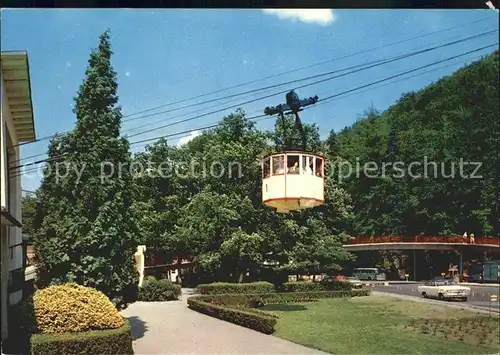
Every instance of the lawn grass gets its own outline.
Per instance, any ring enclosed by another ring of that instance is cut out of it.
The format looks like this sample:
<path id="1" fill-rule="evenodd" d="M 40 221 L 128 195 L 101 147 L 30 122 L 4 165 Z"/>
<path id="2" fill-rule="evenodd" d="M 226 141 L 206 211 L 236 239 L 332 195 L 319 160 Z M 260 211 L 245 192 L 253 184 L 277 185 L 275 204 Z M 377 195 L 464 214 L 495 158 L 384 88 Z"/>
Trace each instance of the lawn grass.
<path id="1" fill-rule="evenodd" d="M 475 312 L 425 303 L 371 295 L 367 297 L 359 297 L 348 299 L 324 299 L 314 303 L 286 305 L 267 305 L 263 309 L 280 315 L 276 329 L 275 335 L 302 345 L 335 354 L 498 354 L 499 340 L 498 318 L 489 317 Z"/>

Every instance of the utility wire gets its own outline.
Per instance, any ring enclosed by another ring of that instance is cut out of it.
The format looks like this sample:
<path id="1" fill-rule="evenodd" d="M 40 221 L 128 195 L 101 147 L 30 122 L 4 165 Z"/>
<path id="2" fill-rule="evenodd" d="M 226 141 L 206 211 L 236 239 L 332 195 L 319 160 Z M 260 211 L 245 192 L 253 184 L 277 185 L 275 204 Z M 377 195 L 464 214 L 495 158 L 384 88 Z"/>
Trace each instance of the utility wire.
<path id="1" fill-rule="evenodd" d="M 348 90 L 325 98 L 320 101 L 316 106 L 321 103 L 332 98 L 343 95 L 350 92 L 358 90 L 362 88 L 371 86 L 376 84 L 382 82 L 389 80 L 393 78 L 401 76 L 427 67 L 460 57 L 466 55 L 488 48 L 495 45 L 495 44 L 476 49 L 456 56 L 455 56 L 433 63 L 406 71 L 387 78 L 382 79 L 378 81 L 363 85 L 363 86 Z M 14 169 L 45 162 L 46 160 L 41 160 L 36 162 L 12 167 L 9 169 Z M 164 137 L 168 137 L 169 135 L 157 137 L 142 140 L 137 142 L 133 142 L 129 144 L 141 143 L 149 141 L 158 139 Z M 253 118 L 260 118 L 266 115 L 260 115 Z M 188 131 L 192 133 L 192 130 Z M 178 133 L 173 135 L 180 134 Z"/>
<path id="2" fill-rule="evenodd" d="M 156 110 L 162 108 L 193 100 L 233 89 L 249 85 L 250 84 L 267 80 L 288 74 L 293 73 L 329 63 L 374 51 L 410 41 L 443 32 L 449 31 L 454 29 L 473 25 L 490 19 L 490 17 L 486 17 L 472 22 L 438 30 L 402 40 L 364 50 L 351 54 L 346 55 L 317 63 L 294 69 L 289 70 L 273 75 L 253 80 L 207 93 L 201 94 L 188 98 L 169 103 L 129 114 L 123 117 L 128 117 Z"/>
<path id="3" fill-rule="evenodd" d="M 498 45 L 498 43 L 476 49 L 454 56 L 435 62 L 428 64 L 415 68 L 366 84 L 332 95 L 320 100 L 317 104 L 304 108 L 304 109 L 311 109 L 327 101 L 359 90 L 368 87 L 399 77 L 406 75 L 410 73 L 436 65 L 445 62 L 462 57 L 466 55 L 480 51 L 493 46 Z M 165 138 L 175 136 L 180 134 L 189 133 L 200 130 L 216 127 L 219 124 L 207 126 L 176 133 L 145 139 L 139 141 L 131 142 L 130 145 L 133 145 L 150 141 L 156 140 L 161 138 Z M 267 115 L 261 115 L 249 118 L 253 119 L 265 117 Z M 421 75 L 425 73 L 419 73 L 415 75 Z M 404 81 L 412 77 L 407 78 L 403 78 Z"/>
<path id="4" fill-rule="evenodd" d="M 19 165 L 11 167 L 9 167 L 9 170 L 12 170 L 21 168 L 27 166 L 39 164 L 41 163 L 53 161 L 65 156 L 69 154 L 65 153 L 63 154 L 62 154 L 52 158 L 44 159 L 29 163 Z"/>
<path id="5" fill-rule="evenodd" d="M 462 56 L 477 52 L 491 47 L 498 46 L 499 42 L 492 44 L 475 49 L 464 53 L 447 58 L 436 62 L 419 67 L 412 69 L 406 71 L 386 78 L 367 84 L 361 86 L 356 88 L 345 91 L 339 94 L 335 94 L 327 97 L 321 100 L 321 103 L 331 99 L 343 94 L 351 92 L 355 90 L 361 89 L 375 84 L 389 80 L 396 77 L 417 71 L 417 70 L 429 67 L 433 65 L 439 64 L 450 60 L 458 58 Z"/>
<path id="6" fill-rule="evenodd" d="M 450 31 L 454 29 L 470 26 L 480 22 L 491 20 L 487 17 L 467 23 L 446 28 L 434 31 L 417 36 L 394 42 L 384 45 L 368 49 L 354 53 L 302 67 L 262 78 L 239 84 L 211 92 L 205 93 L 181 100 L 152 108 L 140 111 L 127 115 L 123 116 L 124 118 L 147 112 L 153 111 L 157 109 L 170 106 L 203 97 L 244 86 L 254 83 L 278 77 L 283 75 L 308 69 L 313 67 L 322 65 L 362 54 L 389 47 L 421 38 L 443 32 Z M 58 136 L 59 135 L 69 132 L 69 131 L 42 137 L 29 142 L 24 142 L 12 146 L 21 146 L 47 140 Z"/>
<path id="7" fill-rule="evenodd" d="M 372 87 L 356 92 L 352 92 L 352 93 L 331 99 L 333 101 L 340 99 L 344 99 L 358 94 L 374 90 L 388 85 L 392 85 L 399 82 L 404 81 L 423 75 L 433 72 L 458 64 L 459 63 L 452 63 L 429 70 L 422 72 L 420 72 L 410 76 L 401 78 L 398 80 L 393 81 Z M 200 127 L 180 132 L 174 133 L 159 137 L 144 140 L 131 143 L 130 145 L 133 145 L 151 141 L 156 139 L 177 137 L 178 138 L 183 138 L 187 137 L 192 133 L 196 131 L 201 131 L 214 128 L 220 126 L 221 122 L 207 126 Z M 268 116 L 264 118 L 260 118 L 263 116 L 258 116 L 259 118 L 255 119 L 252 117 L 245 118 L 257 122 L 266 119 L 274 118 L 272 116 Z M 483 56 L 477 56 L 467 60 L 467 61 L 479 59 Z M 321 101 L 314 106 L 316 106 L 325 102 Z M 140 144 L 143 146 L 148 145 L 147 144 Z M 313 106 L 307 107 L 312 108 Z"/>
<path id="8" fill-rule="evenodd" d="M 314 78 L 329 75 L 347 70 L 352 69 L 358 68 L 367 65 L 367 63 L 355 65 L 350 67 L 324 73 L 314 76 L 310 76 L 301 78 L 278 84 L 275 84 L 264 87 L 254 89 L 243 92 L 233 94 L 219 98 L 213 99 L 176 108 L 158 112 L 128 119 L 123 121 L 124 122 L 145 118 L 175 111 L 214 102 L 214 101 L 232 98 L 275 88 L 282 86 L 287 85 L 293 84 L 298 82 L 310 80 Z M 373 62 L 383 62 L 389 59 L 378 59 Z"/>
<path id="9" fill-rule="evenodd" d="M 305 84 L 295 87 L 296 89 L 310 86 L 342 77 L 351 74 L 366 70 L 375 67 L 411 57 L 424 53 L 456 44 L 460 43 L 489 34 L 496 32 L 498 30 L 492 30 L 450 42 L 425 49 L 416 51 L 408 54 L 398 56 L 392 59 L 387 60 L 381 63 L 378 63 L 345 73 L 344 73 L 316 81 L 311 83 Z M 258 101 L 288 92 L 287 90 L 264 96 L 220 109 L 196 116 L 160 126 L 129 135 L 128 138 L 158 130 L 159 129 L 166 128 L 178 124 L 198 119 L 212 114 L 239 107 L 243 105 Z M 314 78 L 329 75 L 336 71 L 324 73 L 309 77 Z"/>
<path id="10" fill-rule="evenodd" d="M 301 78 L 278 84 L 271 85 L 246 91 L 228 95 L 217 99 L 212 99 L 183 106 L 154 113 L 143 115 L 136 117 L 131 117 L 122 121 L 125 122 L 159 115 L 197 106 L 203 105 L 208 103 L 212 103 L 216 100 L 220 100 L 224 99 L 233 98 L 244 95 L 274 88 L 299 82 L 304 81 L 323 76 L 338 73 L 347 70 L 354 69 L 368 64 L 361 64 L 345 68 L 332 71 L 314 76 L 309 76 Z M 389 57 L 389 58 L 373 60 L 372 63 L 383 62 L 394 58 L 396 57 Z M 478 35 L 481 36 L 491 33 L 485 33 L 483 34 Z M 498 30 L 494 30 L 491 32 L 495 32 Z"/>
<path id="11" fill-rule="evenodd" d="M 358 68 L 362 68 L 367 65 L 379 63 L 381 65 L 397 59 L 406 57 L 406 53 L 402 55 L 399 55 L 382 59 L 378 59 L 371 62 L 356 65 L 328 72 L 293 80 L 286 82 L 272 85 L 230 95 L 216 99 L 213 99 L 172 109 L 132 118 L 132 120 L 145 118 L 167 113 L 208 103 L 212 103 L 217 100 L 227 99 L 271 89 L 286 85 L 294 84 L 299 82 L 306 81 L 325 76 L 331 75 L 345 71 Z M 474 38 L 490 34 L 497 31 L 496 29 L 491 31 L 478 34 L 465 39 L 466 40 L 474 39 Z M 169 121 L 173 119 L 184 115 L 183 113 L 182 115 L 169 118 L 163 121 Z M 142 127 L 148 126 L 152 123 L 146 123 Z M 455 44 L 454 42 L 449 45 Z"/>
<path id="12" fill-rule="evenodd" d="M 170 121 L 176 118 L 184 117 L 191 114 L 202 111 L 212 108 L 220 107 L 222 103 L 217 103 L 214 105 L 197 110 L 187 113 L 182 114 L 167 118 L 168 119 L 162 118 L 161 120 L 154 122 L 149 122 L 139 126 L 129 129 L 128 129 L 124 132 L 130 132 L 131 130 L 135 130 L 141 128 L 147 127 L 158 123 Z M 273 88 L 274 88 L 274 86 L 272 87 L 265 88 L 261 91 L 268 91 Z M 229 100 L 223 103 L 227 104 L 231 102 L 238 101 L 233 99 L 234 100 Z M 275 86 L 283 86 L 288 84 L 289 83 L 286 83 L 277 85 Z M 250 92 L 243 93 L 245 94 L 249 94 L 253 92 L 254 91 Z M 158 114 L 167 113 L 165 112 L 160 112 L 162 113 L 158 113 Z M 214 102 L 216 100 L 211 100 L 210 102 Z M 145 118 L 141 116 L 140 118 Z M 220 98 L 223 99 L 227 99 L 225 98 Z M 194 105 L 192 106 L 196 106 L 198 105 Z"/>
<path id="13" fill-rule="evenodd" d="M 155 113 L 132 118 L 121 121 L 124 123 L 128 121 L 140 119 L 158 115 L 172 112 L 183 109 L 201 105 L 203 104 L 215 102 L 219 100 L 227 99 L 267 90 L 286 85 L 292 84 L 298 82 L 310 80 L 316 77 L 322 77 L 320 76 L 330 75 L 334 73 L 356 68 L 361 67 L 368 64 L 361 64 L 350 67 L 341 69 L 326 73 L 319 74 L 318 76 L 308 77 L 297 79 L 282 83 L 276 84 L 261 88 L 259 88 L 226 96 L 226 97 L 219 98 L 205 101 L 200 103 L 192 104 L 181 107 Z M 10 147 L 21 146 L 27 144 L 35 143 L 41 141 L 49 139 L 54 138 L 60 135 L 71 132 L 71 130 L 59 133 L 52 135 L 46 136 L 29 142 L 19 143 Z M 182 114 L 162 121 L 167 121 L 176 118 L 185 116 L 187 114 Z M 147 125 L 149 126 L 152 123 L 148 123 L 148 124 L 133 128 L 134 129 L 141 128 Z M 380 59 L 373 62 L 383 62 L 388 59 Z M 220 104 L 215 105 L 219 106 Z"/>
<path id="14" fill-rule="evenodd" d="M 178 109 L 182 109 L 216 101 L 254 93 L 260 91 L 266 91 L 281 86 L 288 85 L 292 83 L 309 80 L 315 77 L 308 77 L 306 78 L 302 78 L 279 84 L 272 85 L 267 87 L 256 89 L 241 93 L 231 95 L 218 99 L 211 100 L 201 103 L 186 106 Z M 155 122 L 151 122 L 125 130 L 125 132 L 129 132 L 141 128 L 147 127 L 157 123 L 173 120 L 173 119 L 183 117 L 187 115 L 206 110 L 207 106 L 205 108 L 182 114 Z M 324 74 L 319 74 L 319 76 L 329 75 L 336 72 L 341 72 L 347 70 L 365 66 L 370 63 L 365 63 L 363 64 L 357 65 L 350 67 L 337 70 Z M 144 118 L 174 111 L 177 109 L 173 109 L 149 115 L 133 118 L 135 119 Z M 38 154 L 16 160 L 17 161 L 25 160 L 36 157 L 45 155 L 45 153 Z M 45 138 L 51 138 L 70 132 L 68 131 L 38 139 L 41 140 Z M 380 63 L 385 63 L 388 59 L 376 60 L 375 62 Z M 217 104 L 207 107 L 212 108 L 220 107 L 220 103 L 215 103 Z M 279 95 L 274 93 L 268 97 Z M 239 106 L 242 104 L 240 103 L 234 106 Z M 229 100 L 228 103 L 236 100 Z M 281 92 L 288 92 L 288 90 Z M 135 135 L 133 134 L 128 137 Z"/>
<path id="15" fill-rule="evenodd" d="M 432 66 L 468 55 L 485 49 L 490 47 L 497 46 L 499 42 L 479 48 L 435 62 L 428 64 L 402 72 L 376 81 L 366 84 L 332 95 L 328 96 L 320 101 L 316 105 L 303 108 L 306 109 L 310 109 L 325 103 L 325 101 L 331 100 L 359 90 L 365 88 L 411 73 Z M 219 123 L 195 129 L 188 130 L 142 140 L 129 143 L 132 145 L 143 143 L 163 138 L 172 137 L 199 130 L 214 128 L 220 125 L 220 121 Z M 19 168 L 25 166 L 56 160 L 64 156 L 64 155 L 53 158 L 15 167 L 12 168 Z M 250 120 L 260 119 L 265 118 L 266 114 L 248 118 Z M 425 74 L 423 73 L 419 73 L 414 76 Z M 38 169 L 34 169 L 28 171 L 34 171 Z M 406 80 L 410 78 L 403 78 Z M 436 68 L 431 71 L 437 70 Z M 19 174 L 15 176 L 21 175 Z"/>
<path id="16" fill-rule="evenodd" d="M 43 152 L 45 153 L 41 153 L 18 159 L 11 161 L 10 160 L 10 164 L 27 160 L 34 158 L 43 156 L 47 155 L 47 152 Z M 127 132 L 130 131 L 140 128 L 145 127 L 150 125 L 148 124 L 144 125 L 143 125 L 126 130 Z M 205 109 L 197 110 L 190 113 L 195 113 L 197 112 L 206 110 L 206 108 Z M 179 117 L 186 116 L 184 115 L 180 115 Z M 212 107 L 216 107 L 219 105 L 216 105 Z M 36 162 L 32 163 L 34 164 L 38 163 Z M 258 110 L 259 112 L 262 110 Z"/>
<path id="17" fill-rule="evenodd" d="M 228 96 L 220 99 L 233 98 L 237 96 L 252 93 L 261 90 L 268 90 L 277 87 L 300 81 L 308 80 L 319 77 L 351 69 L 362 67 L 371 64 L 369 63 L 365 63 L 363 64 L 357 65 L 313 76 L 299 79 L 283 83 L 249 91 Z M 188 114 L 181 114 L 167 119 L 163 119 L 159 121 L 145 124 L 125 130 L 126 133 L 132 131 L 165 121 L 170 121 L 170 120 L 188 115 Z M 385 63 L 408 56 L 405 54 L 374 61 L 374 63 Z M 41 153 L 15 160 L 18 162 L 45 155 L 47 153 Z M 458 41 L 467 40 L 495 32 L 497 30 L 493 30 L 488 32 L 478 34 Z M 192 111 L 191 114 L 202 111 L 208 108 L 201 108 L 203 109 Z M 208 107 L 209 108 L 214 108 L 219 106 L 219 104 Z M 169 112 L 170 111 L 164 111 L 153 115 Z M 214 102 L 214 100 L 210 100 L 202 103 Z M 190 107 L 195 105 L 190 105 L 182 108 Z M 143 118 L 151 115 L 138 117 Z M 67 132 L 63 132 L 56 135 L 63 134 Z M 235 106 L 243 105 L 240 103 Z M 226 103 L 228 103 L 235 100 L 231 100 Z M 133 134 L 128 137 L 134 136 Z M 137 133 L 138 135 L 143 133 Z M 371 68 L 372 66 L 367 67 Z M 200 103 L 196 105 L 202 104 Z"/>
<path id="18" fill-rule="evenodd" d="M 208 129 L 215 128 L 221 125 L 221 122 L 217 122 L 217 123 L 199 128 L 186 130 L 181 132 L 173 133 L 157 137 L 150 138 L 141 140 L 139 141 L 131 142 L 130 145 L 133 145 L 163 138 L 167 138 L 172 137 L 183 134 L 190 133 L 200 130 L 204 130 Z M 246 118 L 249 120 L 254 120 L 258 121 L 258 119 L 267 118 L 265 117 L 271 118 L 271 116 L 266 115 L 262 114 L 257 116 Z"/>

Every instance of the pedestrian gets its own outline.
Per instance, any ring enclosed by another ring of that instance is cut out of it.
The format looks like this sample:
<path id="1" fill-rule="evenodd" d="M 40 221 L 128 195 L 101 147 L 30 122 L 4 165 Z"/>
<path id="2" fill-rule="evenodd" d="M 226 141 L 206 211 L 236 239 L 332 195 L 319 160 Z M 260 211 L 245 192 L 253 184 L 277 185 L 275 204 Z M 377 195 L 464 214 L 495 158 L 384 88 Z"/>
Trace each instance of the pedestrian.
<path id="1" fill-rule="evenodd" d="M 297 162 L 295 162 L 293 166 L 288 169 L 288 173 L 293 174 L 299 174 L 299 163 Z"/>

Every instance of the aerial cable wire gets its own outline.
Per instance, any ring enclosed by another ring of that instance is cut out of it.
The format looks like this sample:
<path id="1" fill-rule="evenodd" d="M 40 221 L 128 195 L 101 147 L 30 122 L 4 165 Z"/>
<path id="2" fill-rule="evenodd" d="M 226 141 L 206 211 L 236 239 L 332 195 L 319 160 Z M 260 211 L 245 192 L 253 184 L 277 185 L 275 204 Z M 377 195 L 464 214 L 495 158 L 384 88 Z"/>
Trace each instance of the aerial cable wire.
<path id="1" fill-rule="evenodd" d="M 444 32 L 463 27 L 470 26 L 477 23 L 489 20 L 491 18 L 482 18 L 468 23 L 454 26 L 434 31 L 417 36 L 394 42 L 384 45 L 367 49 L 362 51 L 313 64 L 303 67 L 262 78 L 253 80 L 248 82 L 236 85 L 207 93 L 198 95 L 171 103 L 140 111 L 128 115 L 122 116 L 125 118 L 138 114 L 143 113 L 170 106 L 198 98 L 207 96 L 240 87 L 253 83 L 266 80 L 287 74 L 300 71 L 340 60 L 381 49 L 390 47 L 402 43 L 414 40 L 439 33 Z M 29 142 L 24 142 L 13 145 L 14 146 L 21 146 L 47 140 L 68 132 L 62 132 L 60 133 L 54 134 L 33 140 Z"/>
<path id="2" fill-rule="evenodd" d="M 382 82 L 410 73 L 414 72 L 417 70 L 429 67 L 433 65 L 439 64 L 450 60 L 458 58 L 462 56 L 477 52 L 491 47 L 498 46 L 499 42 L 485 46 L 457 55 L 429 64 L 408 70 L 404 72 L 397 74 L 391 76 L 383 79 L 378 80 L 374 82 L 357 87 L 358 88 L 348 90 L 341 93 L 332 95 L 322 99 L 320 102 L 324 102 L 343 94 L 351 92 L 355 90 L 361 89 Z"/>
<path id="3" fill-rule="evenodd" d="M 289 70 L 280 73 L 246 82 L 232 86 L 183 99 L 151 108 L 139 111 L 123 116 L 125 118 L 152 111 L 162 108 L 193 100 L 226 91 L 245 86 L 255 83 L 271 79 L 288 74 L 294 73 L 340 60 L 386 48 L 399 44 L 411 41 L 439 33 L 453 30 L 454 29 L 470 26 L 490 19 L 489 17 L 473 21 L 469 23 L 454 26 L 426 33 L 424 34 L 398 41 L 376 47 L 374 47 L 350 54 L 316 63 L 302 67 Z"/>
<path id="4" fill-rule="evenodd" d="M 388 77 L 341 92 L 322 99 L 314 106 L 304 108 L 304 110 L 312 108 L 322 104 L 326 101 L 330 100 L 343 95 L 387 81 L 416 71 L 422 69 L 454 59 L 489 48 L 494 46 L 498 46 L 498 42 L 496 43 L 485 46 L 438 61 L 405 71 Z M 8 168 L 10 169 L 16 169 L 31 165 L 52 161 L 64 156 L 64 153 L 63 155 L 35 162 Z M 129 143 L 132 145 L 167 137 L 178 135 L 185 132 L 178 132 L 176 133 L 151 138 Z M 196 130 L 211 128 L 215 127 L 217 125 L 212 125 L 207 127 L 194 129 L 186 131 L 186 132 L 192 132 Z M 261 115 L 254 117 L 248 119 L 254 119 L 262 117 L 266 115 Z"/>
<path id="5" fill-rule="evenodd" d="M 262 88 L 262 90 L 269 90 L 273 88 L 286 85 L 300 81 L 308 80 L 330 74 L 360 67 L 367 66 L 371 69 L 370 63 L 365 63 L 325 73 L 309 77 L 295 80 Z M 187 114 L 183 114 L 158 121 L 126 129 L 125 132 L 129 132 L 158 123 L 171 120 L 177 118 L 182 117 L 189 114 L 193 114 L 197 112 L 203 111 L 209 108 L 214 108 L 220 106 L 217 104 L 208 107 L 193 111 Z M 374 61 L 374 64 L 390 62 L 407 56 L 409 54 L 405 54 Z M 498 30 L 494 30 L 485 32 L 469 37 L 458 40 L 458 42 L 468 40 L 495 32 Z M 41 153 L 18 159 L 14 162 L 18 162 L 30 159 L 36 157 L 46 155 L 46 153 Z M 228 96 L 220 99 L 230 98 L 234 98 L 235 96 L 253 93 L 260 89 L 255 89 L 247 92 Z M 62 132 L 54 135 L 45 137 L 46 138 L 52 138 L 66 133 L 68 132 Z M 446 43 L 445 45 L 455 44 L 456 42 Z M 283 93 L 282 91 L 275 96 Z M 227 102 L 235 101 L 233 99 Z M 212 102 L 215 100 L 207 101 L 208 102 Z M 237 106 L 242 105 L 240 102 Z M 134 136 L 133 134 L 128 137 Z M 42 140 L 43 138 L 38 139 Z M 157 113 L 156 115 L 161 113 Z"/>
<path id="6" fill-rule="evenodd" d="M 296 86 L 295 89 L 303 88 L 342 77 L 351 74 L 355 73 L 400 60 L 438 49 L 467 41 L 471 39 L 475 38 L 496 32 L 498 30 L 492 30 L 450 42 L 425 49 L 412 52 L 408 54 L 397 56 L 395 58 L 384 61 L 384 62 L 371 65 L 349 72 L 336 75 L 310 83 Z M 148 129 L 141 132 L 136 133 L 126 136 L 129 138 L 172 126 L 178 124 L 194 120 L 216 113 L 239 107 L 246 104 L 251 103 L 282 94 L 286 93 L 290 90 L 285 90 L 272 94 L 263 96 L 234 105 L 189 118 L 181 120 L 168 124 L 153 128 Z M 329 75 L 333 72 L 328 72 L 309 77 L 314 78 Z"/>
<path id="7" fill-rule="evenodd" d="M 452 63 L 446 65 L 435 68 L 422 72 L 417 73 L 407 77 L 403 77 L 397 80 L 386 83 L 372 87 L 356 92 L 351 92 L 350 94 L 342 95 L 342 97 L 335 97 L 326 103 L 339 99 L 343 99 L 362 93 L 366 92 L 403 81 L 449 67 L 452 65 L 460 64 L 458 63 Z M 143 140 L 139 141 L 133 142 L 129 145 L 141 144 L 139 143 L 149 142 L 153 140 L 165 138 L 170 138 L 174 137 L 179 138 L 183 138 L 187 137 L 192 133 L 197 131 L 201 131 L 209 129 L 215 128 L 221 125 L 220 120 L 218 123 L 206 126 L 200 127 L 195 128 L 183 131 Z M 246 117 L 247 120 L 251 120 L 255 122 L 261 121 L 265 119 L 270 119 L 274 117 L 270 116 L 264 117 L 262 115 L 255 117 Z M 467 61 L 479 59 L 483 56 L 477 56 L 467 60 Z M 316 106 L 323 102 L 324 101 L 319 101 Z M 307 108 L 314 108 L 312 106 Z M 143 146 L 148 144 L 142 144 Z M 176 136 L 180 135 L 180 137 Z"/>
<path id="8" fill-rule="evenodd" d="M 377 59 L 367 63 L 359 64 L 344 68 L 315 75 L 300 78 L 281 83 L 237 93 L 222 97 L 180 107 L 154 113 L 133 118 L 128 120 L 124 120 L 123 122 L 150 117 L 175 111 L 205 104 L 212 103 L 217 100 L 227 99 L 271 89 L 313 79 L 338 73 L 344 71 L 363 67 L 367 65 L 379 63 L 383 64 L 390 61 L 395 60 L 400 57 L 404 58 L 408 54 L 400 54 L 394 56 L 383 58 L 385 59 Z M 451 45 L 479 37 L 491 34 L 498 31 L 498 28 L 493 30 L 489 31 L 458 40 L 455 42 L 450 42 L 444 45 Z M 167 120 L 173 119 L 171 117 Z"/>
<path id="9" fill-rule="evenodd" d="M 298 79 L 291 80 L 283 83 L 275 84 L 264 87 L 254 89 L 243 92 L 233 94 L 219 98 L 209 100 L 180 107 L 141 116 L 132 118 L 127 120 L 123 120 L 123 122 L 128 122 L 132 120 L 140 119 L 155 116 L 162 114 L 173 112 L 179 110 L 192 107 L 215 102 L 213 101 L 219 100 L 233 98 L 245 95 L 262 91 L 268 90 L 282 86 L 293 84 L 299 82 L 314 79 L 312 78 L 319 77 L 329 75 L 351 69 L 353 69 L 367 65 L 368 64 L 364 63 L 345 68 L 339 69 L 325 73 L 319 74 L 316 76 L 310 76 Z M 373 62 L 383 62 L 389 59 L 378 59 Z"/>

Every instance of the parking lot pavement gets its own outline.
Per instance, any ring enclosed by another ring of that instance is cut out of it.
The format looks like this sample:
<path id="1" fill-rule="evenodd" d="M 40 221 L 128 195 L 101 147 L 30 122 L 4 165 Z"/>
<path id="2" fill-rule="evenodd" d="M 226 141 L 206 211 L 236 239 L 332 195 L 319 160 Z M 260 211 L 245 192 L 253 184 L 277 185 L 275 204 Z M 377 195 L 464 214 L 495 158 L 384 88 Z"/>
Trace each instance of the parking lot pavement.
<path id="1" fill-rule="evenodd" d="M 498 301 L 492 303 L 489 299 L 489 295 L 497 295 L 498 300 L 499 290 L 497 287 L 486 287 L 484 286 L 466 285 L 471 288 L 471 294 L 468 298 L 467 305 L 472 307 L 489 311 L 490 307 L 493 311 L 500 312 L 500 305 Z M 373 290 L 381 292 L 402 295 L 418 298 L 422 298 L 417 289 L 418 284 L 399 284 L 389 285 L 380 284 L 374 285 Z"/>
<path id="2" fill-rule="evenodd" d="M 450 307 L 458 309 L 467 309 L 474 312 L 478 312 L 484 314 L 490 314 L 494 316 L 500 316 L 500 310 L 492 308 L 491 311 L 487 308 L 481 307 L 474 305 L 469 302 L 450 302 L 413 296 L 380 291 L 374 291 L 373 295 L 381 296 L 398 298 L 403 299 L 410 301 L 422 302 L 445 307 Z"/>
<path id="3" fill-rule="evenodd" d="M 492 288 L 496 288 L 496 289 L 500 288 L 500 284 L 495 284 L 489 283 L 485 284 L 477 283 L 460 283 L 458 284 L 463 285 L 471 287 L 479 287 Z"/>

